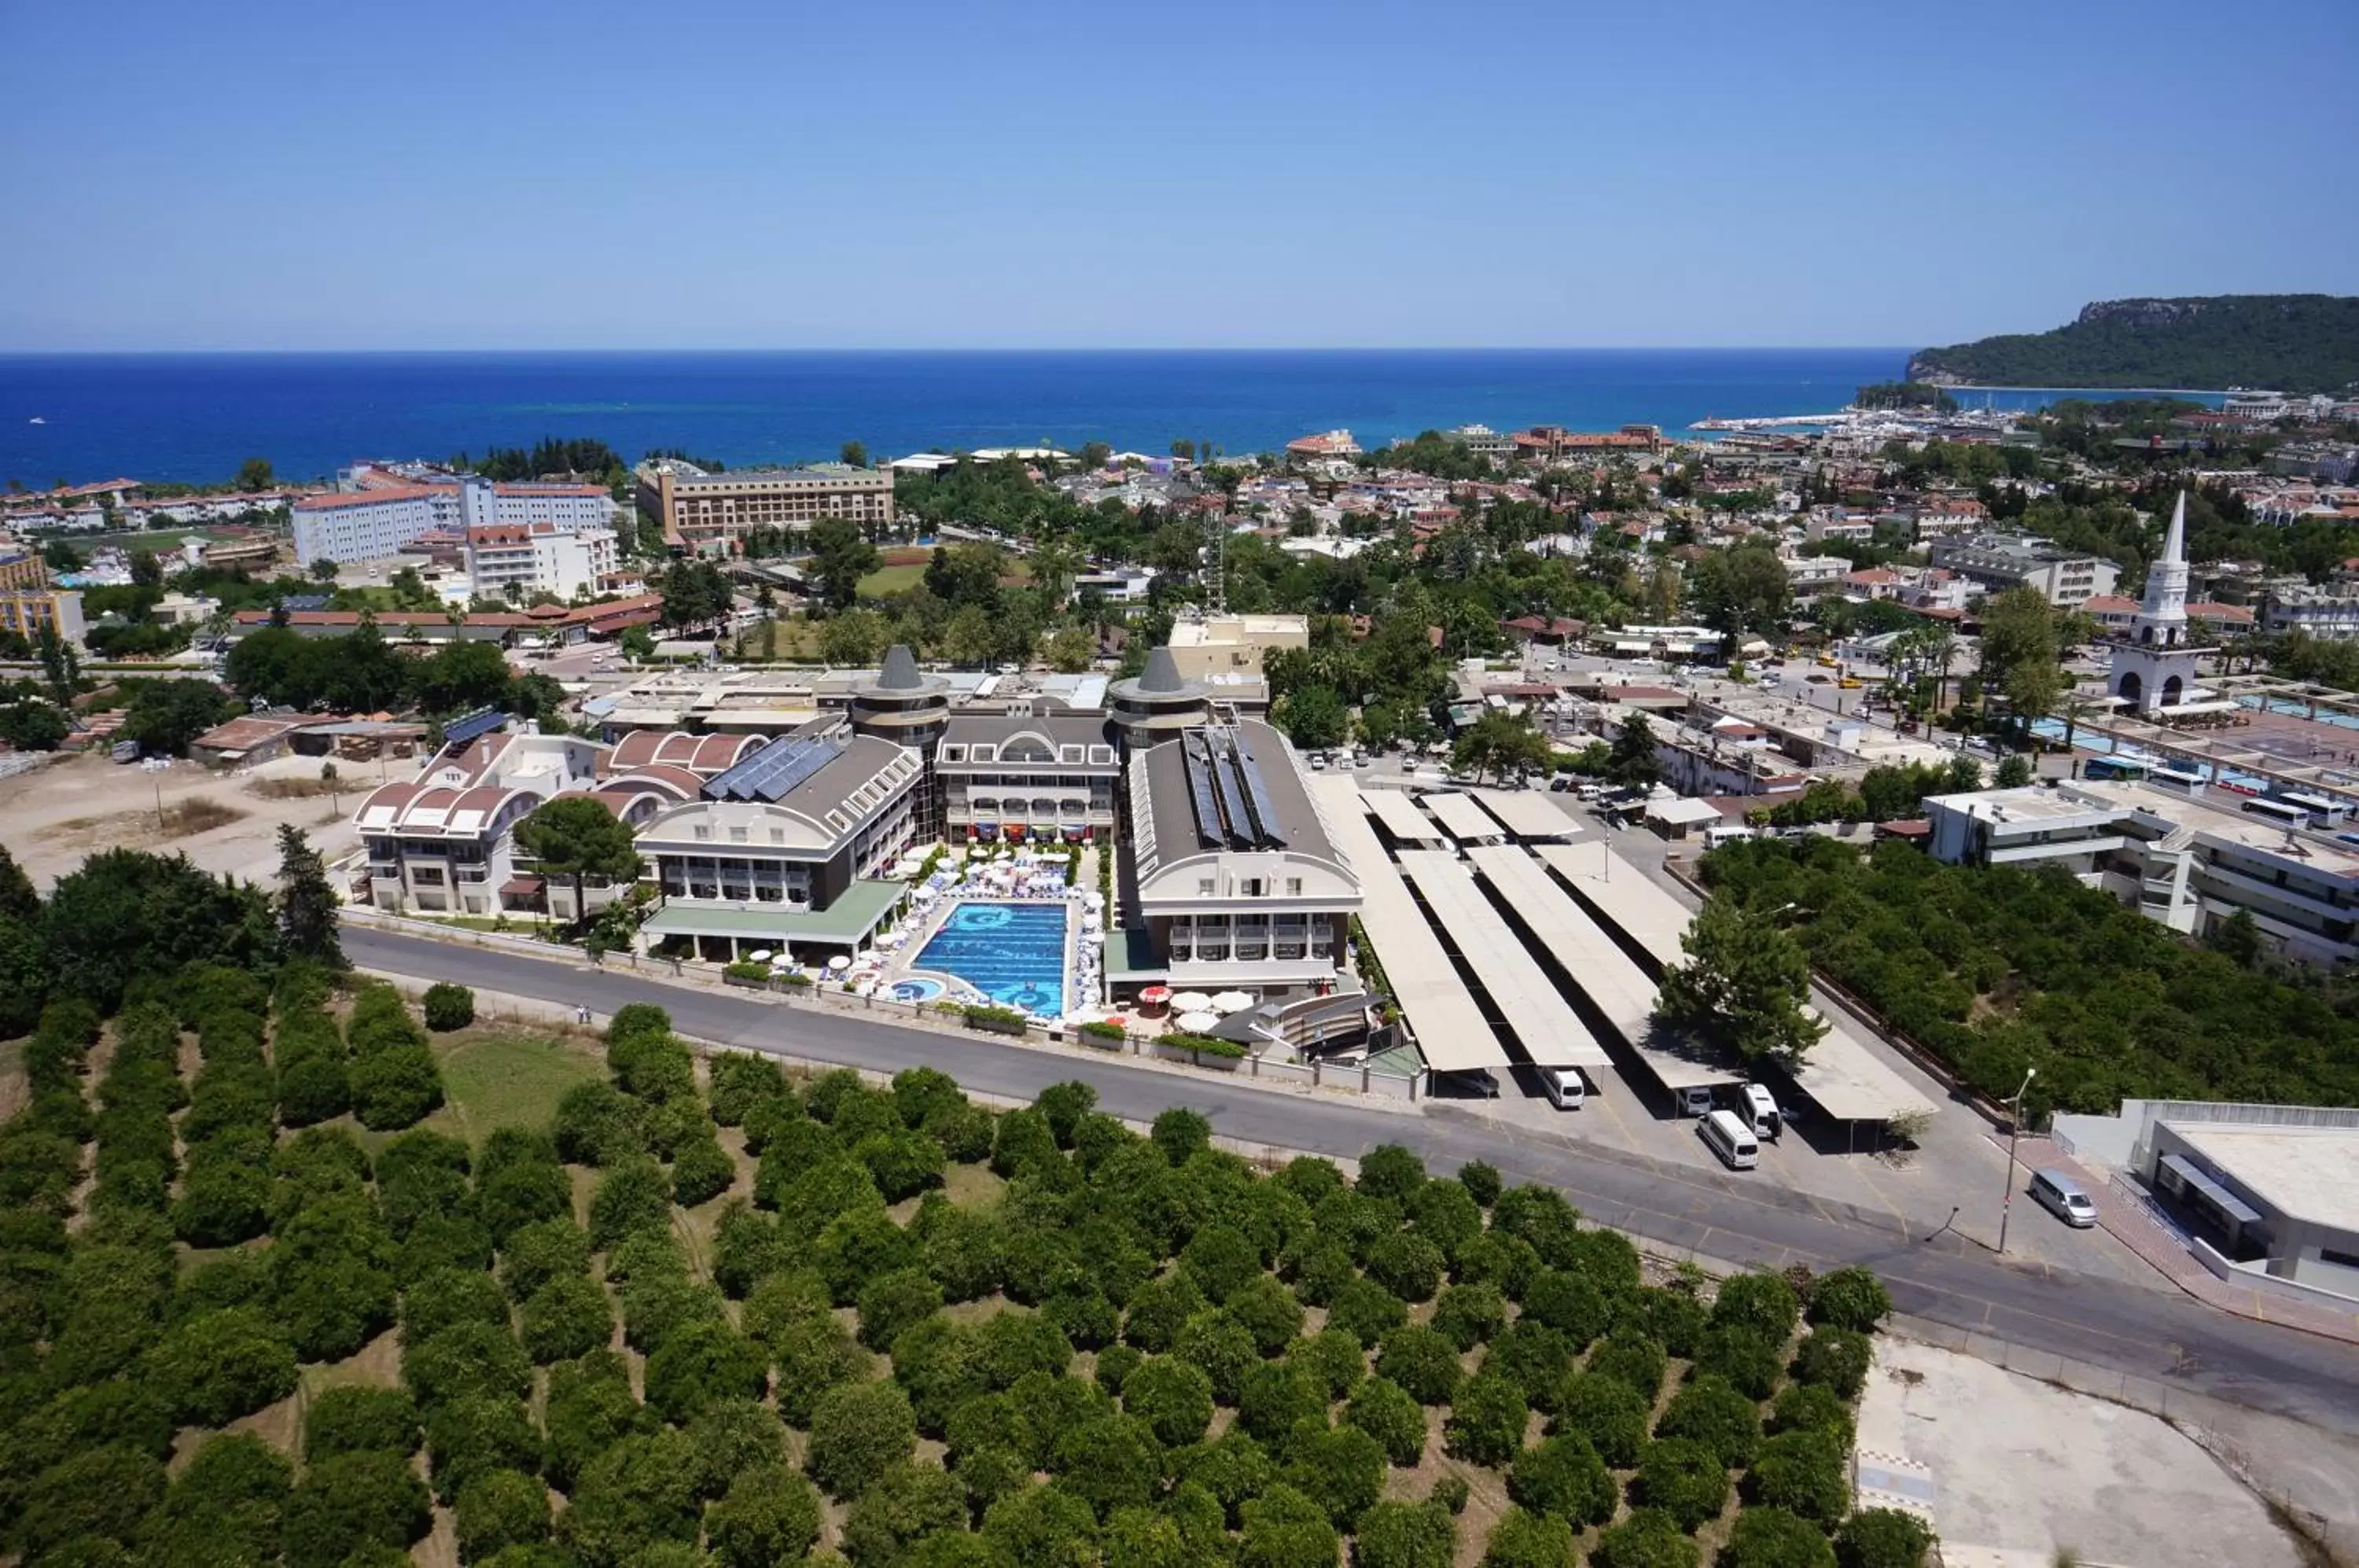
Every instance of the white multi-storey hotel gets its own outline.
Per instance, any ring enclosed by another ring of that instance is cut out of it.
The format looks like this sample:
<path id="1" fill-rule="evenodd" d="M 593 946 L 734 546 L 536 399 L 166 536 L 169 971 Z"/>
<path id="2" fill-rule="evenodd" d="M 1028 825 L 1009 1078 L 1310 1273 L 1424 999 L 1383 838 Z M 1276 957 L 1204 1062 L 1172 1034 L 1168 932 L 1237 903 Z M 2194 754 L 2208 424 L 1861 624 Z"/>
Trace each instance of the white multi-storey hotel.
<path id="1" fill-rule="evenodd" d="M 596 485 L 502 483 L 470 476 L 450 484 L 383 484 L 300 498 L 292 505 L 293 536 L 297 560 L 306 564 L 323 559 L 341 563 L 390 558 L 404 545 L 434 529 L 468 531 L 497 526 L 530 528 L 544 525 L 558 534 L 610 527 L 615 506 L 606 492 Z"/>

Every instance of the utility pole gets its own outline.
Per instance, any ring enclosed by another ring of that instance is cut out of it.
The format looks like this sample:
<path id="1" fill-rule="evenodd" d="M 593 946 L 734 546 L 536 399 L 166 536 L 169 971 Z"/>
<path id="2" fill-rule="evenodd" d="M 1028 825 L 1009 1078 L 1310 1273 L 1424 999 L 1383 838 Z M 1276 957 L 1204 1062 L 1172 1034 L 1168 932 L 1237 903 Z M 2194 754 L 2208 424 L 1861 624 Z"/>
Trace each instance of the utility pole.
<path id="1" fill-rule="evenodd" d="M 2017 1160 L 2017 1147 L 2021 1117 L 2021 1102 L 2038 1070 L 2027 1067 L 2024 1079 L 2010 1102 L 2011 1110 L 2008 1150 L 2002 1205 L 2002 1217 L 1997 1249 L 2002 1257 L 2006 1250 Z"/>

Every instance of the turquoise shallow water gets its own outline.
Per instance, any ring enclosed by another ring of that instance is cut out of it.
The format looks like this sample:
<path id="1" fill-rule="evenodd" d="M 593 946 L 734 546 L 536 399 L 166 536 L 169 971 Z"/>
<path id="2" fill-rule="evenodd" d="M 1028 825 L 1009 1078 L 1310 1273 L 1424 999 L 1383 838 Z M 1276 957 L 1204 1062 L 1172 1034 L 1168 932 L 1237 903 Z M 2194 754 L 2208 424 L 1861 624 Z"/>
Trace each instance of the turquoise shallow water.
<path id="1" fill-rule="evenodd" d="M 1064 1011 L 1067 909 L 1064 905 L 971 901 L 958 907 L 919 952 L 914 967 L 956 975 L 995 1002 L 1026 1012 L 1059 1016 Z"/>

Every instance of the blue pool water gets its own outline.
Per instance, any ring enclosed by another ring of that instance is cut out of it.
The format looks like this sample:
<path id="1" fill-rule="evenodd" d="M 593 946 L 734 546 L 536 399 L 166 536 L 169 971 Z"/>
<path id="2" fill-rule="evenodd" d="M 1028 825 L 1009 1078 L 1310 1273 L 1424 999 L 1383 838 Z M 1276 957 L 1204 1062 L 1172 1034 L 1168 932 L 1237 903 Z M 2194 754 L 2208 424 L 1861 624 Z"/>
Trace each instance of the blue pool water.
<path id="1" fill-rule="evenodd" d="M 1027 1012 L 1055 1016 L 1064 1011 L 1067 909 L 1061 904 L 974 901 L 958 906 L 919 953 L 914 966 L 956 975 L 995 1003 Z"/>
<path id="2" fill-rule="evenodd" d="M 945 987 L 941 982 L 929 978 L 919 977 L 899 981 L 892 985 L 890 994 L 897 1000 L 912 1003 L 920 1003 L 937 1000 L 944 995 Z"/>

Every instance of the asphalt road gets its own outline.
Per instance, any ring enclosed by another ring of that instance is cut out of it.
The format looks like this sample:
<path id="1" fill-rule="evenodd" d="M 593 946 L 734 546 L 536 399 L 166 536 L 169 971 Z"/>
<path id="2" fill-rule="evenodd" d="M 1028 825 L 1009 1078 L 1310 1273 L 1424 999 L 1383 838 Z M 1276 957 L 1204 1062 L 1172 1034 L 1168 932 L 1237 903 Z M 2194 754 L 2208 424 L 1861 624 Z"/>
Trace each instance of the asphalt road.
<path id="1" fill-rule="evenodd" d="M 1344 1101 L 1271 1094 L 1210 1077 L 1155 1071 L 1093 1055 L 1050 1051 L 651 981 L 631 974 L 413 938 L 347 924 L 342 933 L 345 952 L 361 967 L 611 1012 L 631 1000 L 659 1002 L 683 1035 L 890 1073 L 920 1064 L 942 1069 L 974 1092 L 1027 1099 L 1053 1082 L 1080 1078 L 1097 1088 L 1102 1110 L 1143 1122 L 1173 1105 L 1199 1109 L 1224 1137 L 1351 1159 L 1383 1142 L 1407 1144 L 1442 1171 L 1482 1158 L 1509 1180 L 1554 1186 L 1596 1222 L 1743 1266 L 1864 1264 L 1878 1271 L 1904 1312 L 2352 1433 L 2359 1433 L 2359 1346 L 2220 1313 L 2177 1293 L 2123 1288 L 2040 1265 L 2006 1261 L 1955 1233 L 1927 1238 L 1902 1233 L 1892 1217 L 1849 1211 L 1747 1177 L 1692 1170 L 1515 1131 L 1436 1104 L 1420 1115 L 1361 1108 Z"/>

